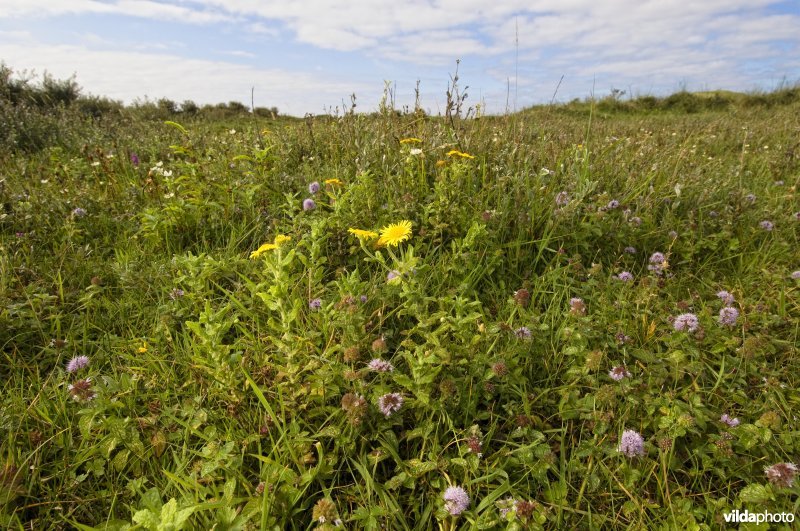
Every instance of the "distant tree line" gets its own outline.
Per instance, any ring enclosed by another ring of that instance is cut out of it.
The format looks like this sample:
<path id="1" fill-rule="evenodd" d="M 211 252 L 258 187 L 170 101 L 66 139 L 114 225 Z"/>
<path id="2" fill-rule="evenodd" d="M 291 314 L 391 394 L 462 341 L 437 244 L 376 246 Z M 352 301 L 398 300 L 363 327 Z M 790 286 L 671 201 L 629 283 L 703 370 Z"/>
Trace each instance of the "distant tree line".
<path id="1" fill-rule="evenodd" d="M 148 118 L 167 119 L 182 115 L 205 117 L 212 119 L 232 118 L 251 114 L 251 108 L 235 100 L 225 103 L 199 105 L 190 99 L 179 103 L 167 98 L 162 98 L 152 101 L 147 99 L 138 100 L 127 106 L 120 101 L 101 96 L 85 95 L 74 76 L 60 80 L 45 72 L 38 81 L 33 74 L 26 71 L 15 72 L 4 63 L 0 63 L 0 106 L 25 107 L 42 110 L 71 107 L 83 114 L 96 118 L 125 111 Z M 256 116 L 276 119 L 279 114 L 278 107 L 257 107 L 252 111 Z"/>

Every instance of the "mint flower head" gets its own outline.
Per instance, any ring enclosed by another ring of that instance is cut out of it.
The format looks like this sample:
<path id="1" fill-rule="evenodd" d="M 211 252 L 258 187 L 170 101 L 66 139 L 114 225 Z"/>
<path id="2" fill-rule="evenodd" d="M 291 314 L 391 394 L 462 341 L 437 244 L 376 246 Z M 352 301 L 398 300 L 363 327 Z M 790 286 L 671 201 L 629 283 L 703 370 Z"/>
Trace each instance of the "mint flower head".
<path id="1" fill-rule="evenodd" d="M 527 340 L 532 338 L 532 334 L 531 330 L 527 327 L 526 326 L 522 326 L 514 331 L 515 334 L 518 338 Z"/>
<path id="2" fill-rule="evenodd" d="M 368 364 L 368 368 L 372 371 L 379 372 L 392 372 L 394 369 L 393 365 L 389 362 L 378 358 L 376 358 L 371 360 Z"/>
<path id="3" fill-rule="evenodd" d="M 719 315 L 719 321 L 720 325 L 732 327 L 735 326 L 739 316 L 739 311 L 735 308 L 731 306 L 726 306 L 720 310 Z"/>
<path id="4" fill-rule="evenodd" d="M 622 435 L 618 449 L 623 454 L 630 458 L 645 455 L 644 442 L 643 436 L 634 430 L 625 430 Z"/>
<path id="5" fill-rule="evenodd" d="M 658 275 L 662 275 L 664 270 L 667 268 L 667 260 L 664 254 L 660 252 L 655 252 L 650 256 L 649 261 L 648 270 L 652 271 Z"/>
<path id="6" fill-rule="evenodd" d="M 716 295 L 726 306 L 732 306 L 735 302 L 735 298 L 730 292 L 723 290 L 719 291 Z"/>
<path id="7" fill-rule="evenodd" d="M 456 516 L 460 514 L 468 508 L 471 499 L 463 488 L 455 486 L 450 486 L 444 491 L 443 498 L 445 502 L 445 508 L 451 515 Z"/>
<path id="8" fill-rule="evenodd" d="M 66 369 L 67 373 L 73 373 L 88 366 L 91 360 L 85 355 L 81 355 L 72 358 L 67 364 Z"/>
<path id="9" fill-rule="evenodd" d="M 685 313 L 677 316 L 674 321 L 673 326 L 676 331 L 682 331 L 695 332 L 699 327 L 699 320 L 695 314 L 689 313 Z"/>
<path id="10" fill-rule="evenodd" d="M 620 381 L 626 378 L 631 377 L 631 373 L 623 366 L 614 366 L 609 372 L 609 377 L 616 381 Z"/>
<path id="11" fill-rule="evenodd" d="M 730 417 L 730 415 L 726 413 L 723 413 L 720 418 L 720 421 L 730 427 L 735 427 L 739 425 L 740 424 L 740 420 L 738 418 L 734 418 Z"/>
<path id="12" fill-rule="evenodd" d="M 392 413 L 399 411 L 403 404 L 404 400 L 403 396 L 398 393 L 389 393 L 382 396 L 378 399 L 378 407 L 382 414 L 388 417 L 392 415 Z"/>
<path id="13" fill-rule="evenodd" d="M 769 481 L 774 485 L 781 487 L 792 487 L 795 480 L 798 474 L 798 467 L 795 463 L 782 462 L 764 468 L 765 473 Z"/>

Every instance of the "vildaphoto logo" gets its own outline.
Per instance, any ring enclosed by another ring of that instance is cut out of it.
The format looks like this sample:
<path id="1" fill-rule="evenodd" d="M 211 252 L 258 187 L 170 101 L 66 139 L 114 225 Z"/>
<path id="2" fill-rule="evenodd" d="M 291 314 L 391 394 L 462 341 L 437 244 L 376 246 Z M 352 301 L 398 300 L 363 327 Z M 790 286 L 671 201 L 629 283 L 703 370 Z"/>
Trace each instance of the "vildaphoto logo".
<path id="1" fill-rule="evenodd" d="M 742 511 L 736 510 L 723 514 L 726 523 L 791 523 L 795 521 L 795 515 L 792 513 L 770 513 L 766 511 L 761 513 L 751 512 L 747 510 Z"/>

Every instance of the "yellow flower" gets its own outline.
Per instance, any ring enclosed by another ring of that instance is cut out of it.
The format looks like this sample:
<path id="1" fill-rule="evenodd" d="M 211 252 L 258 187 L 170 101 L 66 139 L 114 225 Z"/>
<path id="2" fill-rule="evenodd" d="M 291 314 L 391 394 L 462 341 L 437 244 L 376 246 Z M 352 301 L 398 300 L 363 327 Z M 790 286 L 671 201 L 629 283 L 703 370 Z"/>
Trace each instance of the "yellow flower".
<path id="1" fill-rule="evenodd" d="M 256 258 L 265 252 L 271 250 L 276 249 L 278 246 L 272 243 L 265 243 L 256 250 L 251 253 L 250 258 Z"/>
<path id="2" fill-rule="evenodd" d="M 137 349 L 137 352 L 141 354 L 144 353 L 148 352 L 147 343 L 145 342 L 142 346 Z"/>
<path id="3" fill-rule="evenodd" d="M 386 244 L 384 245 L 396 246 L 400 243 L 410 238 L 412 233 L 412 225 L 410 221 L 406 220 L 403 220 L 398 223 L 392 224 L 385 227 L 380 230 L 380 238 L 378 241 L 378 245 Z"/>
<path id="4" fill-rule="evenodd" d="M 400 140 L 401 145 L 402 144 L 415 143 L 421 143 L 422 141 L 421 139 L 414 137 L 408 137 L 410 138 L 405 138 Z"/>
<path id="5" fill-rule="evenodd" d="M 262 245 L 256 250 L 251 253 L 250 258 L 257 258 L 266 251 L 273 250 L 281 246 L 282 244 L 291 240 L 291 237 L 289 236 L 279 234 L 275 236 L 274 243 L 266 243 Z"/>
<path id="6" fill-rule="evenodd" d="M 442 167 L 446 165 L 448 163 L 444 160 L 437 160 L 435 164 L 437 168 L 438 167 Z"/>
<path id="7" fill-rule="evenodd" d="M 456 150 L 452 150 L 448 152 L 447 151 L 446 155 L 451 157 L 453 156 L 457 156 L 463 158 L 472 159 L 476 158 L 472 155 Z"/>
<path id="8" fill-rule="evenodd" d="M 360 239 L 373 239 L 379 237 L 378 233 L 372 231 L 350 228 L 349 227 L 348 232 L 354 235 Z"/>
<path id="9" fill-rule="evenodd" d="M 327 179 L 323 182 L 327 185 L 336 185 L 340 186 L 344 184 L 342 181 L 336 178 L 330 178 L 332 179 Z"/>

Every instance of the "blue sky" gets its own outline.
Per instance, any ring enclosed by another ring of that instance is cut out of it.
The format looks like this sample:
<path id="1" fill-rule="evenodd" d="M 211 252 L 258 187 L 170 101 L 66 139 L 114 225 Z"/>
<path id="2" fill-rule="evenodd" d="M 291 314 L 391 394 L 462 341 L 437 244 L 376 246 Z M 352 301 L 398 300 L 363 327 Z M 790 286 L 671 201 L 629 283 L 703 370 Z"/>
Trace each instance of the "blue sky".
<path id="1" fill-rule="evenodd" d="M 494 114 L 550 100 L 562 76 L 556 99 L 560 101 L 608 94 L 613 87 L 634 95 L 664 95 L 683 88 L 691 90 L 770 90 L 783 82 L 800 82 L 800 0 L 409 0 L 389 2 L 374 0 L 0 0 L 0 60 L 16 71 L 48 72 L 60 79 L 75 75 L 85 92 L 130 102 L 138 98 L 188 100 L 203 104 L 237 100 L 249 105 L 252 86 L 256 106 L 275 106 L 286 114 L 325 113 L 349 104 L 351 93 L 356 94 L 359 111 L 376 110 L 386 81 L 395 86 L 397 106 L 413 104 L 415 82 L 420 81 L 423 108 L 435 114 L 444 110 L 446 87 L 458 59 L 461 86 L 469 85 L 467 105 L 479 104 Z"/>

